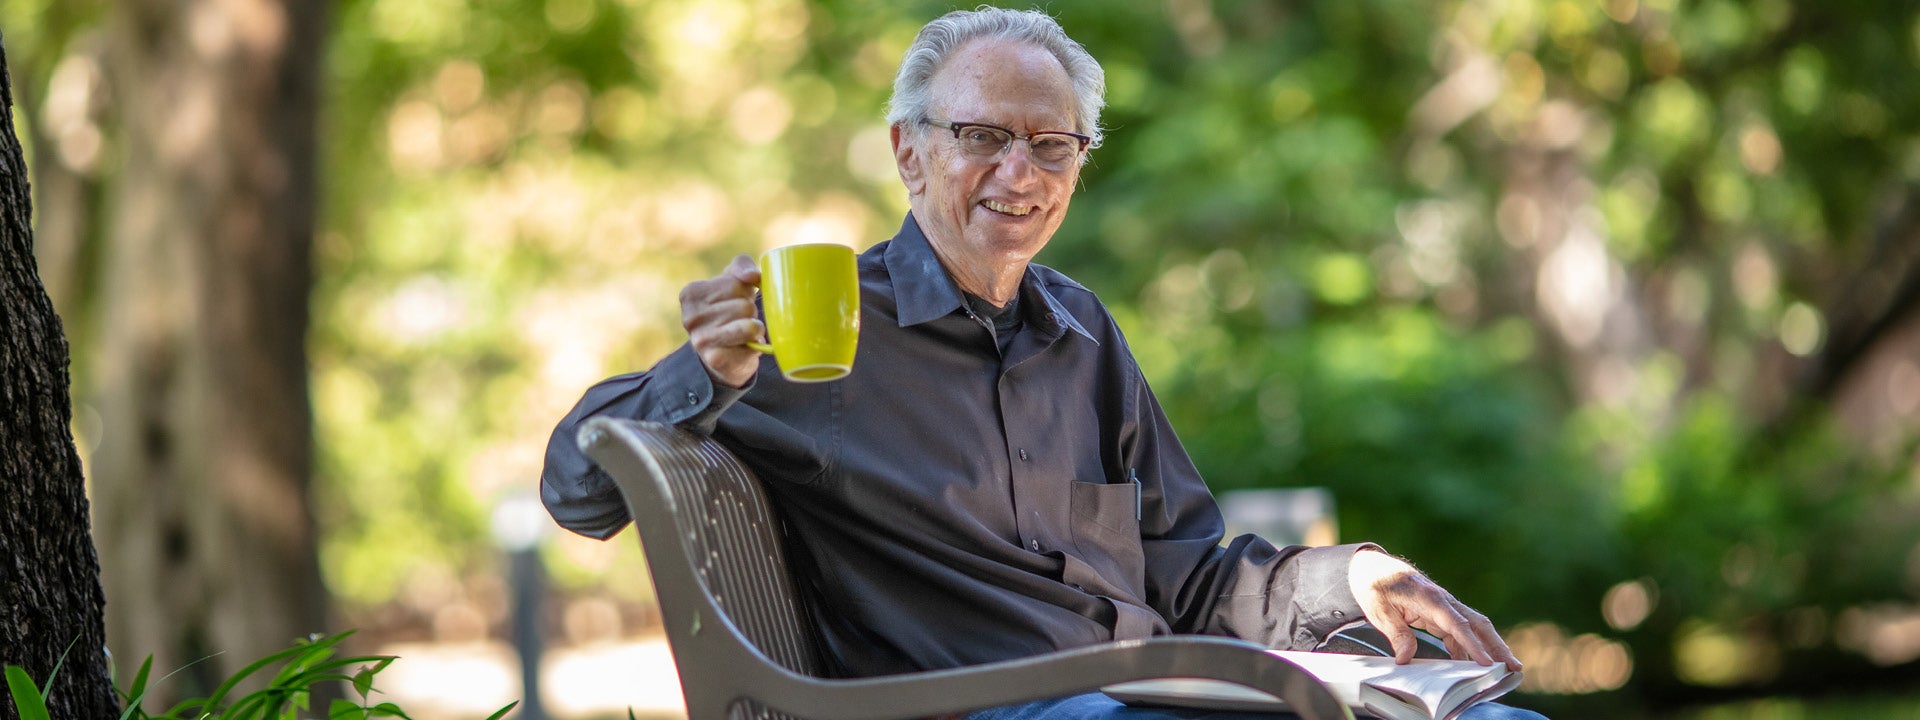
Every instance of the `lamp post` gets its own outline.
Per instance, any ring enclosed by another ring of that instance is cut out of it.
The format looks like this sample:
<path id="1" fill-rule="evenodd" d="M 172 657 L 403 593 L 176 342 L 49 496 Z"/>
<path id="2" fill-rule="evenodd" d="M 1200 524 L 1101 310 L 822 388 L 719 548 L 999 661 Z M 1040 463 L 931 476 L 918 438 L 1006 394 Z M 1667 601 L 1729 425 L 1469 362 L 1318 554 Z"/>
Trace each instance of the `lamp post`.
<path id="1" fill-rule="evenodd" d="M 517 709 L 520 720 L 547 720 L 540 692 L 540 670 L 543 648 L 540 620 L 546 588 L 546 573 L 538 551 L 540 542 L 550 530 L 550 523 L 537 498 L 525 493 L 516 493 L 506 497 L 496 505 L 491 518 L 494 538 L 508 556 L 511 605 L 511 640 L 520 659 L 523 698 Z"/>

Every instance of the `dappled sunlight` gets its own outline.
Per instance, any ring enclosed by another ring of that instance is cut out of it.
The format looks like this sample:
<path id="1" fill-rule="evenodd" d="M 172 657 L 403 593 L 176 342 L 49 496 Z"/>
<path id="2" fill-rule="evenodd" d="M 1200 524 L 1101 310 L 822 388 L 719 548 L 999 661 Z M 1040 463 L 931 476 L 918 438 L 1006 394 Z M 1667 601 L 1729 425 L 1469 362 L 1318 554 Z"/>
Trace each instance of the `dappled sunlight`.
<path id="1" fill-rule="evenodd" d="M 1434 200 L 1400 206 L 1395 213 L 1396 225 L 1409 250 L 1407 260 L 1411 271 L 1426 285 L 1432 287 L 1448 286 L 1461 279 L 1465 271 L 1459 259 L 1461 235 L 1470 228 L 1477 210 L 1461 203 Z"/>
<path id="2" fill-rule="evenodd" d="M 443 138 L 444 132 L 443 119 L 439 111 L 426 101 L 415 100 L 397 104 L 393 109 L 388 124 L 388 150 L 394 169 L 405 174 L 421 174 L 438 169 L 444 160 Z"/>
<path id="3" fill-rule="evenodd" d="M 654 197 L 653 217 L 663 238 L 674 242 L 684 249 L 696 249 L 710 246 L 731 230 L 735 211 L 732 199 L 718 187 L 706 181 L 687 179 L 671 184 Z"/>
<path id="4" fill-rule="evenodd" d="M 1490 105 L 1499 98 L 1504 80 L 1494 58 L 1484 52 L 1466 56 L 1445 78 L 1435 85 L 1413 105 L 1409 112 L 1410 118 L 1422 133 L 1432 136 L 1441 136 Z M 1298 113 L 1287 111 L 1288 117 Z"/>
<path id="5" fill-rule="evenodd" d="M 736 138 L 749 145 L 765 145 L 778 139 L 786 130 L 794 115 L 793 105 L 783 95 L 773 88 L 761 86 L 744 91 L 733 101 L 728 114 L 728 127 Z"/>
<path id="6" fill-rule="evenodd" d="M 623 344 L 650 319 L 666 316 L 666 303 L 651 296 L 670 292 L 663 283 L 651 282 L 642 274 L 632 279 L 608 283 L 595 288 L 542 290 L 527 298 L 516 310 L 515 326 L 526 347 L 537 349 L 540 361 L 536 368 L 541 384 L 559 396 L 577 395 L 580 390 L 611 373 L 603 366 L 618 344 Z M 654 313 L 636 312 L 636 306 L 658 308 Z M 573 387 L 571 394 L 562 390 Z"/>
<path id="7" fill-rule="evenodd" d="M 847 148 L 846 163 L 849 170 L 856 176 L 874 184 L 891 188 L 900 181 L 891 143 L 889 127 L 883 124 L 867 125 L 854 134 Z"/>
<path id="8" fill-rule="evenodd" d="M 1891 399 L 1896 412 L 1903 415 L 1909 415 L 1920 412 L 1920 364 L 1909 358 L 1899 362 L 1887 378 L 1887 396 Z"/>
<path id="9" fill-rule="evenodd" d="M 1574 226 L 1541 264 L 1536 284 L 1539 302 L 1565 340 L 1574 347 L 1589 347 L 1598 340 L 1606 315 L 1621 291 L 1622 272 L 1607 252 L 1600 232 L 1585 222 Z"/>
<path id="10" fill-rule="evenodd" d="M 381 672 L 377 686 L 382 694 L 375 698 L 396 702 L 417 720 L 449 720 L 485 717 L 501 707 L 520 699 L 519 661 L 512 647 L 502 642 L 470 642 L 461 644 L 425 643 L 394 644 L 377 648 L 375 653 L 402 658 Z"/>
<path id="11" fill-rule="evenodd" d="M 498 442 L 473 450 L 466 463 L 464 475 L 476 498 L 489 499 L 508 497 L 531 490 L 526 479 L 539 477 L 544 459 L 543 448 L 537 444 L 517 441 Z M 514 424 L 535 437 L 546 423 L 529 421 Z M 551 530 L 551 523 L 542 514 L 537 517 L 543 530 Z"/>
<path id="12" fill-rule="evenodd" d="M 1657 587 L 1650 578 L 1619 583 L 1610 588 L 1602 598 L 1602 614 L 1611 628 L 1622 631 L 1632 630 L 1647 618 L 1657 601 Z"/>
<path id="13" fill-rule="evenodd" d="M 465 292 L 446 277 L 428 274 L 408 279 L 398 286 L 379 303 L 376 311 L 377 327 L 383 330 L 387 340 L 399 346 L 415 346 L 434 342 L 446 333 L 459 330 L 472 322 L 472 309 Z"/>
<path id="14" fill-rule="evenodd" d="M 629 709 L 639 715 L 678 716 L 685 712 L 677 673 L 663 638 L 655 637 L 622 643 L 599 643 L 554 653 L 542 674 L 543 685 L 555 714 L 564 717 L 589 717 L 622 714 Z"/>
<path id="15" fill-rule="evenodd" d="M 1861 654 L 1877 665 L 1890 666 L 1920 659 L 1920 605 L 1881 604 L 1872 606 L 1850 608 L 1840 613 L 1835 631 L 1835 640 L 1841 647 Z"/>
<path id="16" fill-rule="evenodd" d="M 1632 660 L 1625 643 L 1588 633 L 1570 637 L 1560 627 L 1547 623 L 1532 623 L 1519 626 L 1503 633 L 1515 654 L 1526 666 L 1521 691 L 1548 694 L 1585 694 L 1615 690 L 1625 685 L 1634 672 Z"/>
<path id="17" fill-rule="evenodd" d="M 629 710 L 641 717 L 684 717 L 685 711 L 675 666 L 662 636 L 646 636 L 623 640 L 609 639 L 551 649 L 545 656 L 538 676 L 548 716 L 568 720 L 625 717 Z M 376 700 L 396 702 L 417 720 L 479 720 L 509 703 L 521 700 L 522 666 L 512 647 L 502 641 L 453 643 L 398 643 L 375 648 L 375 653 L 400 657 L 378 676 Z"/>
<path id="18" fill-rule="evenodd" d="M 379 36 L 390 41 L 407 45 L 428 46 L 443 45 L 466 26 L 469 16 L 468 5 L 460 0 L 374 0 L 370 14 L 373 21 L 370 26 Z"/>
<path id="19" fill-rule="evenodd" d="M 94 116 L 105 101 L 104 77 L 96 59 L 86 54 L 74 54 L 62 59 L 53 71 L 41 115 L 45 134 L 52 138 L 60 161 L 75 172 L 85 174 L 93 172 L 101 158 L 104 142 L 101 129 Z"/>
<path id="20" fill-rule="evenodd" d="M 1790 353 L 1796 356 L 1808 356 L 1816 351 L 1824 338 L 1825 330 L 1823 321 L 1819 312 L 1805 302 L 1795 302 L 1790 304 L 1780 316 L 1778 323 L 1778 334 L 1783 347 Z"/>
<path id="21" fill-rule="evenodd" d="M 484 72 L 477 63 L 468 59 L 455 59 L 442 64 L 432 80 L 432 92 L 435 100 L 445 112 L 457 114 L 470 109 L 483 98 L 486 85 Z"/>
<path id="22" fill-rule="evenodd" d="M 1772 638 L 1759 632 L 1749 632 L 1700 619 L 1692 619 L 1683 623 L 1676 635 L 1673 651 L 1676 674 L 1682 680 L 1692 684 L 1719 687 L 1760 683 L 1771 679 L 1780 672 L 1781 650 Z"/>
<path id="23" fill-rule="evenodd" d="M 563 143 L 570 140 L 572 135 L 584 127 L 587 116 L 587 89 L 576 80 L 561 80 L 550 84 L 539 91 L 531 124 L 537 133 L 558 137 Z"/>
<path id="24" fill-rule="evenodd" d="M 1778 135 L 1769 127 L 1762 123 L 1754 123 L 1745 128 L 1740 134 L 1738 142 L 1742 164 L 1748 171 L 1757 175 L 1773 175 L 1780 167 L 1783 151 Z"/>
<path id="25" fill-rule="evenodd" d="M 807 243 L 830 243 L 851 246 L 858 252 L 871 243 L 872 235 L 866 221 L 870 213 L 859 201 L 842 193 L 830 193 L 823 197 L 813 211 L 802 213 L 787 213 L 773 217 L 765 226 L 761 246 L 766 249 L 792 244 Z"/>
<path id="26" fill-rule="evenodd" d="M 1733 287 L 1736 296 L 1749 311 L 1762 311 L 1770 309 L 1776 301 L 1779 287 L 1778 271 L 1772 258 L 1759 241 L 1749 241 L 1735 254 L 1732 270 Z"/>

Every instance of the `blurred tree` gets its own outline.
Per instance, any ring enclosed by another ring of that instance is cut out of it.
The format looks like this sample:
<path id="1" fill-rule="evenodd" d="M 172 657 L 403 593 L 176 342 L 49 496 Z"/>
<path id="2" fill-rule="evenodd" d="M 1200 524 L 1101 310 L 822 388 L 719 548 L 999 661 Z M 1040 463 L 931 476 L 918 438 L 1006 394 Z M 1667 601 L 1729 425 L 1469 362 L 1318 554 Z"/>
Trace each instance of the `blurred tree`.
<path id="1" fill-rule="evenodd" d="M 0 559 L 0 625 L 0 666 L 19 665 L 51 696 L 49 710 L 59 718 L 113 717 L 119 710 L 104 651 L 103 598 L 98 560 L 89 530 L 88 505 L 80 462 L 71 434 L 67 342 L 59 319 L 39 279 L 34 259 L 27 168 L 15 130 L 11 76 L 7 69 L 4 42 L 0 40 L 0 397 L 6 398 L 6 410 L 0 413 Z M 20 714 L 12 702 L 0 702 L 0 718 L 16 720 Z M 48 682 L 57 666 L 58 677 Z"/>
<path id="2" fill-rule="evenodd" d="M 306 350 L 317 178 L 315 151 L 325 4 L 296 0 L 160 3 L 127 0 L 106 5 L 98 54 L 100 79 L 112 97 L 106 111 L 115 139 L 112 171 L 100 178 L 97 279 L 98 330 L 89 380 L 80 396 L 99 413 L 102 431 L 92 455 L 95 519 L 107 594 L 109 639 L 126 677 L 148 653 L 158 669 L 191 668 L 163 691 L 193 693 L 296 638 L 326 629 L 326 593 L 318 572 L 314 523 L 308 501 L 312 448 Z"/>

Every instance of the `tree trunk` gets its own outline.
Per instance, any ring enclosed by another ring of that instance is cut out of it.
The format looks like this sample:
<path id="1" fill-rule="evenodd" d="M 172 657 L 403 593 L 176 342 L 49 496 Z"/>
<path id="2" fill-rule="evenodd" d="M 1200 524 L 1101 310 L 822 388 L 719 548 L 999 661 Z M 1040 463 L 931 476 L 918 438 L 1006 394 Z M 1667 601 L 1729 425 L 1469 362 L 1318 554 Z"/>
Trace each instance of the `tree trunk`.
<path id="1" fill-rule="evenodd" d="M 0 43 L 0 482 L 0 665 L 19 665 L 51 695 L 50 714 L 62 718 L 105 718 L 120 714 L 104 655 L 103 598 L 98 560 L 89 528 L 87 496 L 79 458 L 71 433 L 67 344 L 60 321 L 37 274 L 33 251 L 28 177 L 12 114 L 11 79 L 6 71 L 4 45 Z M 0 718 L 19 718 L 13 702 L 0 702 Z M 48 683 L 57 663 L 60 674 Z"/>
<path id="2" fill-rule="evenodd" d="M 109 638 L 122 674 L 152 653 L 156 673 L 211 657 L 171 680 L 169 697 L 202 692 L 246 664 L 325 628 L 325 592 L 319 576 L 309 492 L 312 446 L 305 345 L 316 190 L 315 151 L 323 3 L 297 0 L 121 0 L 110 13 L 105 69 L 124 143 L 119 176 L 106 193 L 112 211 L 103 264 L 101 333 L 92 396 L 105 429 L 94 457 L 98 532 L 105 562 Z"/>

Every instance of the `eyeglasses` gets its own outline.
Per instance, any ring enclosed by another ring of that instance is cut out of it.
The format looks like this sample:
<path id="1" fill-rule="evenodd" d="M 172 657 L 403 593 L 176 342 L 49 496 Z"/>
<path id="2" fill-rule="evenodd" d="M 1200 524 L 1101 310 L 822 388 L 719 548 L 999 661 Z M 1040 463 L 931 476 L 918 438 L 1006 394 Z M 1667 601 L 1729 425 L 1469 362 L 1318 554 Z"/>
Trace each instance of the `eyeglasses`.
<path id="1" fill-rule="evenodd" d="M 1001 157 L 1010 150 L 1013 140 L 1018 139 L 1026 140 L 1029 147 L 1029 156 L 1035 164 L 1049 170 L 1065 170 L 1089 145 L 1092 137 L 1082 134 L 1059 131 L 1045 131 L 1022 135 L 1000 127 L 979 123 L 965 123 L 923 119 L 924 124 L 951 130 L 962 152 L 977 158 L 990 160 Z"/>

